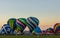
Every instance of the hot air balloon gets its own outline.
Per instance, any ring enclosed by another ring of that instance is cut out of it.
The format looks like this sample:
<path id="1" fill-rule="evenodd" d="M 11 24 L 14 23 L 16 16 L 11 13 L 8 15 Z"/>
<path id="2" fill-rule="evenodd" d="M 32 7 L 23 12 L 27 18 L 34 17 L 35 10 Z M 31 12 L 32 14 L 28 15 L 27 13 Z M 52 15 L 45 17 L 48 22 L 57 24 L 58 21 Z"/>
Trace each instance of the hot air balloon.
<path id="1" fill-rule="evenodd" d="M 55 33 L 59 33 L 60 35 L 60 23 L 56 23 L 54 26 L 54 31 Z"/>
<path id="2" fill-rule="evenodd" d="M 16 19 L 14 18 L 10 18 L 7 22 L 7 23 L 13 31 L 14 29 L 15 31 L 16 25 Z"/>
<path id="3" fill-rule="evenodd" d="M 27 20 L 28 25 L 27 26 L 29 29 L 32 34 L 32 32 L 38 25 L 39 23 L 39 20 L 35 17 L 28 17 Z"/>
<path id="4" fill-rule="evenodd" d="M 23 32 L 27 25 L 27 22 L 25 18 L 18 18 L 16 21 L 17 29 L 16 27 L 17 32 Z"/>
<path id="5" fill-rule="evenodd" d="M 2 34 L 13 34 L 13 31 L 8 24 L 4 24 L 1 29 L 0 32 Z"/>
<path id="6" fill-rule="evenodd" d="M 35 35 L 41 34 L 41 29 L 38 27 L 36 27 L 33 32 L 33 34 L 37 34 Z"/>
<path id="7" fill-rule="evenodd" d="M 46 30 L 46 34 L 53 34 L 54 32 L 53 28 L 49 28 Z"/>

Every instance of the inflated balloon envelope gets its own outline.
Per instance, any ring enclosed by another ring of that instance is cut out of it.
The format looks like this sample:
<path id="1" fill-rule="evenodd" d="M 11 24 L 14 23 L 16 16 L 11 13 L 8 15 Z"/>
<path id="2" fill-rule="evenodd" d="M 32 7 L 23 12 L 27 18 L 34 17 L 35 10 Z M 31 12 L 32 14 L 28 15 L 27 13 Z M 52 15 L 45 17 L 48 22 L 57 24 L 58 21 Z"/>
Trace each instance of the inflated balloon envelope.
<path id="1" fill-rule="evenodd" d="M 54 32 L 53 28 L 49 28 L 46 30 L 46 34 L 53 34 Z"/>
<path id="2" fill-rule="evenodd" d="M 13 31 L 14 29 L 15 31 L 16 25 L 16 18 L 10 18 L 7 22 L 7 23 Z"/>
<path id="3" fill-rule="evenodd" d="M 1 29 L 0 32 L 0 34 L 13 34 L 14 32 L 13 31 L 8 24 L 4 24 Z"/>
<path id="4" fill-rule="evenodd" d="M 54 26 L 54 32 L 56 33 L 60 33 L 60 23 L 56 23 Z"/>
<path id="5" fill-rule="evenodd" d="M 22 34 L 27 25 L 27 22 L 25 18 L 19 18 L 17 19 L 16 20 L 16 24 L 17 26 L 16 31 L 19 32 L 19 30 Z"/>
<path id="6" fill-rule="evenodd" d="M 35 17 L 28 17 L 27 20 L 28 25 L 27 26 L 29 29 L 31 33 L 38 25 L 39 23 L 39 20 Z"/>
<path id="7" fill-rule="evenodd" d="M 42 32 L 40 28 L 38 27 L 36 27 L 33 32 L 33 33 L 37 34 L 41 34 Z"/>

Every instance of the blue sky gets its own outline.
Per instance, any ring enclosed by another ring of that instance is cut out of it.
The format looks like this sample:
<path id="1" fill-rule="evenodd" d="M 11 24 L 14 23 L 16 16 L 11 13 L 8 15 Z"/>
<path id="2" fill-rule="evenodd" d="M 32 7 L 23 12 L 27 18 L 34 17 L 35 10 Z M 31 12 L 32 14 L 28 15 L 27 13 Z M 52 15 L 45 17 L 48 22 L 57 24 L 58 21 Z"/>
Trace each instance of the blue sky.
<path id="1" fill-rule="evenodd" d="M 48 25 L 53 24 L 57 22 L 60 22 L 59 18 L 60 20 L 60 0 L 0 0 L 0 19 L 1 17 L 0 22 L 1 20 L 0 25 L 4 25 L 2 24 L 6 23 L 6 21 L 10 18 L 14 17 L 17 18 L 22 17 L 26 17 L 26 18 L 30 16 L 32 16 L 37 17 L 40 21 L 41 25 Z M 52 23 L 51 24 L 51 22 L 52 22 Z"/>

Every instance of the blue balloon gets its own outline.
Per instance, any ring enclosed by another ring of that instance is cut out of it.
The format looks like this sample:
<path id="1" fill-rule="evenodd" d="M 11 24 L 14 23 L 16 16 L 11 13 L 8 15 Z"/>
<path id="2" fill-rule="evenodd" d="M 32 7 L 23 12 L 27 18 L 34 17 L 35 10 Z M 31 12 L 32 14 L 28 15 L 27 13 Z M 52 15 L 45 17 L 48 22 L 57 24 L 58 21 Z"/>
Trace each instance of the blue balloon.
<path id="1" fill-rule="evenodd" d="M 9 25 L 6 24 L 5 23 L 1 29 L 0 33 L 3 34 L 13 34 L 13 30 L 11 29 Z"/>
<path id="2" fill-rule="evenodd" d="M 35 33 L 41 33 L 41 29 L 38 27 L 37 26 L 34 30 Z"/>

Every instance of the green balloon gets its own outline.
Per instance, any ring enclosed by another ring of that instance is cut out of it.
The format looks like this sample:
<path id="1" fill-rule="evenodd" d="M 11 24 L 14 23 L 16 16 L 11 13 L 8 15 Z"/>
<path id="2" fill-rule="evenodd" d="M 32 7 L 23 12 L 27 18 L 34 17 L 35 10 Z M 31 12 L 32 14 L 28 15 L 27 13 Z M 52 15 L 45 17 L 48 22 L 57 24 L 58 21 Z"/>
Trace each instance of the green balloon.
<path id="1" fill-rule="evenodd" d="M 23 32 L 23 31 L 26 27 L 27 26 L 27 22 L 25 18 L 18 18 L 16 21 L 17 28 L 15 29 L 22 32 Z"/>
<path id="2" fill-rule="evenodd" d="M 10 28 L 13 30 L 15 30 L 16 26 L 16 19 L 14 18 L 10 18 L 7 22 L 8 25 L 10 25 Z"/>

